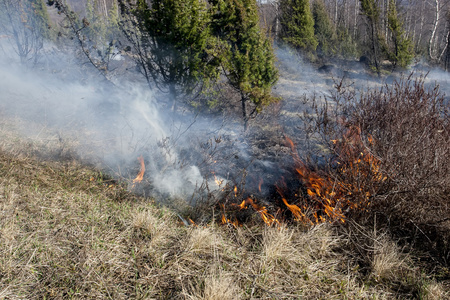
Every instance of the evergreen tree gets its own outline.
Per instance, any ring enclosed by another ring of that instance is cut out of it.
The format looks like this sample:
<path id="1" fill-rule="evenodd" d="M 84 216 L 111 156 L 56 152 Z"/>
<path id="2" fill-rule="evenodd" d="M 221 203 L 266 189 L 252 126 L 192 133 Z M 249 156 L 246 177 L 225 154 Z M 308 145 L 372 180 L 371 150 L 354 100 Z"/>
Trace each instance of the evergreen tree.
<path id="1" fill-rule="evenodd" d="M 89 44 L 92 45 L 92 50 L 95 50 L 97 59 L 101 60 L 105 68 L 108 68 L 109 61 L 115 48 L 116 43 L 121 33 L 119 26 L 119 22 L 118 7 L 115 1 L 106 15 L 101 11 L 99 4 L 99 0 L 87 0 L 85 9 L 86 13 L 84 21 L 85 26 L 84 31 L 85 37 L 89 40 Z"/>
<path id="2" fill-rule="evenodd" d="M 119 9 L 116 1 L 114 1 L 111 7 L 108 12 L 107 29 L 107 40 L 112 41 L 117 39 L 121 34 L 120 28 L 119 25 L 120 22 Z"/>
<path id="3" fill-rule="evenodd" d="M 366 17 L 369 28 L 370 46 L 370 55 L 374 64 L 375 69 L 378 75 L 381 76 L 380 55 L 380 47 L 379 32 L 380 14 L 380 10 L 378 6 L 377 0 L 360 0 L 362 14 Z"/>
<path id="4" fill-rule="evenodd" d="M 334 41 L 333 41 L 335 45 L 336 50 L 336 53 L 346 58 L 353 59 L 360 56 L 360 48 L 353 38 L 351 34 L 349 33 L 348 28 L 342 26 L 338 26 L 336 30 L 336 37 Z"/>
<path id="5" fill-rule="evenodd" d="M 314 20 L 310 8 L 309 0 L 280 0 L 280 6 L 281 16 L 280 20 L 281 30 L 280 34 L 281 40 L 294 47 L 299 50 L 307 52 L 312 52 L 316 50 L 318 43 L 314 35 Z"/>
<path id="6" fill-rule="evenodd" d="M 386 53 L 389 60 L 393 63 L 394 67 L 398 66 L 404 68 L 408 66 L 414 56 L 413 53 L 413 46 L 411 40 L 405 37 L 405 33 L 403 28 L 403 24 L 400 20 L 397 11 L 396 4 L 396 0 L 389 0 L 389 5 L 387 19 L 388 17 L 388 27 L 391 34 L 391 45 L 386 45 L 384 49 Z"/>
<path id="7" fill-rule="evenodd" d="M 222 61 L 223 69 L 230 85 L 240 92 L 244 127 L 246 130 L 249 118 L 254 113 L 260 110 L 263 106 L 278 100 L 272 96 L 271 91 L 272 87 L 278 79 L 278 72 L 275 66 L 275 59 L 271 41 L 264 34 L 259 25 L 259 19 L 258 12 L 255 0 L 216 0 L 212 2 L 214 11 L 212 24 L 213 28 L 213 35 L 218 38 L 220 47 L 220 61 Z M 248 103 L 252 104 L 253 108 L 249 114 L 248 110 Z"/>
<path id="8" fill-rule="evenodd" d="M 52 27 L 49 15 L 47 10 L 47 6 L 45 2 L 45 0 L 28 0 L 29 2 L 36 21 L 35 25 L 38 26 L 37 30 L 39 31 L 44 39 L 50 39 L 52 38 L 50 29 Z"/>
<path id="9" fill-rule="evenodd" d="M 317 0 L 313 2 L 312 9 L 312 13 L 314 21 L 314 33 L 318 43 L 317 50 L 320 54 L 326 55 L 328 56 L 335 52 L 335 48 L 332 43 L 335 42 L 335 36 L 334 29 L 325 7 L 323 0 Z"/>
<path id="10" fill-rule="evenodd" d="M 106 21 L 102 15 L 98 13 L 97 8 L 98 4 L 98 0 L 87 0 L 85 9 L 86 13 L 85 20 L 86 28 L 85 33 L 87 38 L 89 38 L 92 43 L 96 44 L 96 48 L 97 48 L 101 51 L 104 47 L 107 42 L 105 39 L 106 35 Z"/>
<path id="11" fill-rule="evenodd" d="M 169 92 L 175 101 L 180 92 L 191 92 L 197 82 L 203 79 L 218 76 L 217 65 L 210 63 L 210 57 L 208 51 L 211 36 L 209 27 L 210 21 L 209 11 L 206 3 L 201 0 L 153 0 L 149 6 L 145 0 L 138 0 L 134 5 L 131 1 L 119 0 L 122 15 L 126 22 L 123 26 L 125 34 L 132 45 L 138 63 L 150 86 L 156 85 L 160 90 Z"/>

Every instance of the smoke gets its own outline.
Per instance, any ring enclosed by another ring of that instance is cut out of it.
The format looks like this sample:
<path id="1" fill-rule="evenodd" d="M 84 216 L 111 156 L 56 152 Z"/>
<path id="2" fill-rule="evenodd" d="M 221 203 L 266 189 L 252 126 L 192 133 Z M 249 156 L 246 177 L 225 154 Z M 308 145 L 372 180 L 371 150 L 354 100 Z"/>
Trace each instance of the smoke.
<path id="1" fill-rule="evenodd" d="M 94 164 L 114 176 L 132 180 L 139 170 L 138 156 L 143 155 L 146 166 L 145 179 L 150 182 L 153 191 L 163 197 L 187 197 L 195 193 L 197 188 L 208 181 L 210 190 L 218 189 L 218 185 L 210 183 L 211 174 L 203 174 L 194 160 L 186 160 L 186 155 L 180 155 L 183 151 L 187 153 L 192 149 L 192 143 L 197 139 L 204 142 L 212 137 L 199 135 L 196 123 L 207 122 L 209 130 L 213 129 L 213 123 L 188 114 L 178 115 L 166 110 L 164 106 L 155 100 L 166 96 L 157 93 L 138 83 L 122 81 L 118 87 L 92 76 L 91 72 L 85 72 L 81 78 L 76 77 L 83 72 L 78 65 L 66 63 L 71 59 L 61 60 L 61 68 L 57 64 L 56 59 L 52 57 L 52 66 L 53 74 L 48 72 L 48 68 L 25 68 L 16 62 L 0 58 L 0 113 L 4 119 L 14 120 L 21 134 L 31 139 L 43 141 L 58 140 L 63 145 L 70 145 L 70 150 L 83 161 Z"/>

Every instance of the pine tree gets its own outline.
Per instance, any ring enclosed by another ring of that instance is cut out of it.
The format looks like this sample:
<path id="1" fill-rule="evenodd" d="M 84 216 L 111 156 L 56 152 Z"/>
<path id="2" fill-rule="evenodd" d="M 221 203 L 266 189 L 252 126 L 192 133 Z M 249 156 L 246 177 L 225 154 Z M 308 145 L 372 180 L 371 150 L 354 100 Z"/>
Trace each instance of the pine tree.
<path id="1" fill-rule="evenodd" d="M 109 41 L 113 41 L 119 37 L 121 33 L 119 25 L 120 22 L 119 9 L 116 1 L 114 1 L 111 7 L 108 12 L 107 27 L 107 37 Z"/>
<path id="2" fill-rule="evenodd" d="M 312 13 L 314 21 L 314 33 L 316 38 L 318 42 L 317 51 L 321 54 L 328 56 L 335 52 L 335 48 L 333 45 L 333 41 L 335 41 L 335 36 L 334 29 L 325 7 L 323 0 L 315 0 L 312 6 Z"/>
<path id="3" fill-rule="evenodd" d="M 213 18 L 213 35 L 218 38 L 219 42 L 220 54 L 224 72 L 230 85 L 239 91 L 241 98 L 242 112 L 244 124 L 244 129 L 246 129 L 251 115 L 260 110 L 263 106 L 278 100 L 272 96 L 271 91 L 272 87 L 278 79 L 278 72 L 275 66 L 275 58 L 270 39 L 266 36 L 259 26 L 259 19 L 258 12 L 255 0 L 217 0 L 212 2 L 214 11 Z M 248 104 L 252 104 L 253 108 L 249 114 L 248 110 Z"/>
<path id="4" fill-rule="evenodd" d="M 307 0 L 281 0 L 280 3 L 281 16 L 280 20 L 281 30 L 280 34 L 281 40 L 301 51 L 312 52 L 316 50 L 318 43 L 314 35 L 314 20 L 311 13 L 309 1 Z"/>
<path id="5" fill-rule="evenodd" d="M 378 76 L 381 76 L 380 55 L 381 55 L 379 35 L 380 11 L 378 5 L 377 0 L 360 0 L 362 14 L 366 17 L 369 26 L 370 46 L 370 50 L 372 59 Z"/>
<path id="6" fill-rule="evenodd" d="M 388 27 L 391 34 L 391 45 L 386 45 L 385 51 L 389 60 L 393 63 L 394 67 L 398 66 L 404 68 L 408 66 L 414 56 L 413 51 L 413 46 L 411 40 L 405 37 L 405 32 L 403 28 L 403 24 L 400 20 L 397 12 L 395 0 L 389 0 L 388 19 Z"/>
<path id="7" fill-rule="evenodd" d="M 190 93 L 197 83 L 203 79 L 218 76 L 217 65 L 211 64 L 208 52 L 211 36 L 209 27 L 210 21 L 209 11 L 206 2 L 199 0 L 153 0 L 149 6 L 145 0 L 138 0 L 134 5 L 129 1 L 119 0 L 122 16 L 128 23 L 123 25 L 126 36 L 133 46 L 137 61 L 150 86 L 154 85 L 163 91 L 169 92 L 174 101 L 174 109 L 177 96 L 181 93 Z"/>
<path id="8" fill-rule="evenodd" d="M 106 46 L 108 42 L 106 39 L 106 32 L 107 30 L 106 25 L 106 21 L 103 16 L 99 13 L 97 8 L 98 6 L 98 0 L 87 0 L 86 5 L 86 10 L 85 8 L 86 13 L 85 20 L 86 28 L 85 33 L 87 38 L 89 38 L 92 43 L 94 43 L 100 52 Z"/>
<path id="9" fill-rule="evenodd" d="M 47 10 L 47 6 L 45 2 L 45 0 L 28 0 L 31 6 L 32 12 L 34 13 L 34 17 L 36 20 L 36 26 L 38 26 L 38 30 L 41 34 L 44 39 L 51 39 L 51 23 L 49 15 Z"/>
<path id="10" fill-rule="evenodd" d="M 116 41 L 120 35 L 118 7 L 116 2 L 113 2 L 113 5 L 105 15 L 103 5 L 97 0 L 87 0 L 85 8 L 86 13 L 84 21 L 85 28 L 83 28 L 83 33 L 85 34 L 85 38 L 89 40 L 89 44 L 92 45 L 92 50 L 95 50 L 97 59 L 101 60 L 105 68 L 108 68 L 109 61 L 115 48 Z"/>

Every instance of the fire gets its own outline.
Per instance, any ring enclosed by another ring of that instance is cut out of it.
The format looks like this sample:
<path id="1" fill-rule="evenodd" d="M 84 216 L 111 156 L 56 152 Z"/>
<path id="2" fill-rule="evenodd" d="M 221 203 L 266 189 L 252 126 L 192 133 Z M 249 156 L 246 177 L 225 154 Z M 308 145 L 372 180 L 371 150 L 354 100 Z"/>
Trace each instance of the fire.
<path id="1" fill-rule="evenodd" d="M 248 198 L 242 202 L 239 206 L 241 209 L 245 209 L 249 205 L 251 205 L 255 211 L 259 213 L 264 222 L 268 225 L 271 226 L 275 224 L 280 225 L 280 224 L 279 220 L 269 213 L 268 214 L 267 207 L 256 204 L 254 200 L 250 198 Z"/>
<path id="2" fill-rule="evenodd" d="M 269 213 L 266 207 L 258 204 L 257 205 L 256 201 L 250 198 L 244 200 L 239 204 L 231 204 L 231 206 L 236 208 L 239 210 L 245 210 L 250 206 L 260 215 L 262 219 L 268 226 L 277 225 L 281 224 L 279 220 L 276 217 Z M 241 226 L 241 225 L 236 218 L 233 222 L 225 216 L 225 212 L 223 212 L 221 220 L 223 224 L 230 224 L 236 227 Z M 223 204 L 221 204 L 221 208 L 225 211 L 225 208 Z"/>
<path id="3" fill-rule="evenodd" d="M 261 192 L 262 185 L 263 183 L 263 179 L 260 179 L 258 186 L 259 193 L 260 192 Z"/>
<path id="4" fill-rule="evenodd" d="M 228 224 L 229 224 L 235 227 L 236 228 L 240 226 L 242 226 L 237 219 L 236 217 L 234 221 L 231 221 L 233 220 L 227 218 L 225 214 L 225 206 L 224 204 L 220 204 L 221 209 L 223 210 L 222 214 L 221 221 L 223 225 Z"/>
<path id="5" fill-rule="evenodd" d="M 196 226 L 198 225 L 190 218 L 188 218 L 189 224 L 189 225 L 197 227 Z"/>
<path id="6" fill-rule="evenodd" d="M 243 200 L 241 204 L 237 206 L 241 207 L 239 208 L 242 209 L 247 209 L 246 202 L 247 204 L 246 200 Z"/>
<path id="7" fill-rule="evenodd" d="M 142 155 L 137 158 L 140 163 L 140 170 L 137 176 L 133 181 L 133 183 L 140 183 L 143 179 L 144 174 L 145 170 L 145 165 L 144 160 L 142 156 Z"/>
<path id="8" fill-rule="evenodd" d="M 333 145 L 336 156 L 335 162 L 337 166 L 337 176 L 332 177 L 324 172 L 315 171 L 307 167 L 305 163 L 299 157 L 294 144 L 290 138 L 286 137 L 286 143 L 291 149 L 291 154 L 294 159 L 295 169 L 300 180 L 306 189 L 307 199 L 301 199 L 308 204 L 305 209 L 309 207 L 314 211 L 313 216 L 314 223 L 321 223 L 327 221 L 331 222 L 337 220 L 341 222 L 345 222 L 344 210 L 349 209 L 363 209 L 369 205 L 373 192 L 365 189 L 364 181 L 369 180 L 376 182 L 382 182 L 388 178 L 382 174 L 380 167 L 380 162 L 364 145 L 360 128 L 352 126 L 348 129 L 342 139 L 331 141 Z M 298 206 L 289 204 L 282 194 L 281 189 L 277 189 L 286 207 L 293 213 L 295 219 L 304 222 L 312 222 Z M 373 145 L 374 141 L 373 137 L 369 135 L 367 139 L 369 145 Z"/>
<path id="9" fill-rule="evenodd" d="M 388 178 L 381 172 L 381 162 L 368 150 L 375 142 L 374 138 L 370 135 L 365 138 L 361 137 L 361 130 L 356 127 L 349 126 L 347 132 L 339 139 L 331 140 L 334 153 L 331 172 L 316 170 L 311 168 L 300 159 L 294 143 L 290 138 L 286 137 L 286 143 L 290 148 L 294 163 L 294 170 L 303 187 L 304 194 L 296 192 L 294 201 L 289 201 L 283 194 L 287 187 L 283 180 L 276 185 L 277 190 L 286 209 L 290 211 L 295 221 L 312 225 L 327 222 L 346 222 L 346 212 L 353 209 L 366 210 L 379 185 Z M 266 207 L 257 203 L 253 198 L 249 197 L 238 203 L 230 204 L 234 209 L 241 210 L 247 209 L 251 206 L 268 226 L 281 225 L 280 221 L 274 215 L 269 213 Z M 231 224 L 236 228 L 240 225 L 235 217 L 234 221 L 226 217 L 223 203 L 222 224 Z M 239 195 L 236 185 L 233 190 L 235 199 Z M 259 191 L 264 181 L 260 180 L 258 187 Z"/>
<path id="10" fill-rule="evenodd" d="M 214 171 L 211 172 L 214 178 L 214 181 L 219 188 L 221 187 L 224 181 L 224 179 L 218 179 L 217 176 L 216 176 Z"/>
<path id="11" fill-rule="evenodd" d="M 224 216 L 226 215 L 224 214 L 222 214 L 222 219 L 221 217 L 222 224 L 229 224 L 235 227 L 236 228 L 240 226 L 242 226 L 238 221 L 235 217 L 235 219 L 236 220 L 232 221 Z"/>
<path id="12" fill-rule="evenodd" d="M 282 196 L 282 200 L 287 207 L 292 213 L 294 215 L 294 219 L 297 221 L 300 221 L 309 223 L 313 224 L 312 223 L 306 216 L 298 206 L 293 204 L 289 204 L 285 198 L 283 197 Z"/>

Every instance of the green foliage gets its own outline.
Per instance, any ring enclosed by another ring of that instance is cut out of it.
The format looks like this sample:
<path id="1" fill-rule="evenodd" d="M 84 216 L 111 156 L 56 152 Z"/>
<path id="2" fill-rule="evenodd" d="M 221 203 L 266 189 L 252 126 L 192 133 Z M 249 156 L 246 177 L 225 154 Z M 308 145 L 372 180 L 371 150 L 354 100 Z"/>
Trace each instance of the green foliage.
<path id="1" fill-rule="evenodd" d="M 98 0 L 87 0 L 86 5 L 86 15 L 83 21 L 84 25 L 84 29 L 83 32 L 85 35 L 94 46 L 97 51 L 98 56 L 105 62 L 109 60 L 109 57 L 113 51 L 117 40 L 120 33 L 118 8 L 116 3 L 114 2 L 108 13 L 107 17 L 100 13 Z"/>
<path id="2" fill-rule="evenodd" d="M 393 63 L 394 67 L 397 66 L 404 68 L 408 66 L 413 58 L 414 58 L 412 41 L 405 36 L 405 32 L 403 28 L 403 22 L 399 19 L 396 7 L 396 0 L 390 0 L 387 18 L 388 18 L 388 27 L 391 34 L 391 38 L 390 45 L 386 45 L 383 50 L 384 50 L 389 60 Z"/>
<path id="3" fill-rule="evenodd" d="M 335 38 L 334 29 L 325 7 L 323 0 L 317 0 L 313 2 L 312 13 L 314 21 L 314 33 L 318 43 L 317 50 L 320 54 L 326 55 L 328 56 L 335 52 L 335 44 L 334 46 Z"/>
<path id="4" fill-rule="evenodd" d="M 28 0 L 31 6 L 31 9 L 33 13 L 36 20 L 36 24 L 38 27 L 39 32 L 40 32 L 43 37 L 43 38 L 50 39 L 51 37 L 51 33 L 50 31 L 51 27 L 51 23 L 50 19 L 45 2 L 45 0 Z"/>
<path id="5" fill-rule="evenodd" d="M 361 11 L 362 15 L 366 16 L 367 21 L 369 28 L 368 27 L 369 42 L 370 44 L 369 49 L 369 56 L 371 56 L 374 66 L 375 70 L 379 76 L 381 75 L 380 56 L 380 46 L 381 44 L 379 32 L 380 16 L 380 11 L 377 0 L 360 0 L 361 7 Z"/>
<path id="6" fill-rule="evenodd" d="M 378 23 L 380 16 L 380 10 L 377 4 L 377 0 L 360 0 L 362 14 L 366 16 L 370 19 L 374 21 L 376 23 Z"/>
<path id="7" fill-rule="evenodd" d="M 339 26 L 336 31 L 336 37 L 334 42 L 336 46 L 335 47 L 335 53 L 345 58 L 353 59 L 353 58 L 361 56 L 360 55 L 360 49 L 357 42 L 353 39 L 347 28 Z"/>
<path id="8" fill-rule="evenodd" d="M 271 88 L 278 79 L 278 72 L 275 66 L 275 59 L 271 41 L 264 34 L 259 25 L 259 17 L 255 0 L 218 0 L 211 3 L 214 5 L 213 26 L 213 35 L 217 37 L 219 41 L 220 55 L 225 74 L 231 86 L 232 86 L 241 93 L 241 98 L 244 122 L 246 125 L 248 120 L 246 104 L 248 100 L 255 106 L 254 111 L 258 111 L 261 107 L 277 100 L 271 94 Z"/>
<path id="9" fill-rule="evenodd" d="M 145 0 L 140 0 L 134 3 L 128 0 L 119 0 L 122 16 L 125 21 L 121 25 L 136 54 L 137 61 L 151 86 L 154 82 L 160 89 L 167 89 L 174 97 L 178 93 L 177 88 L 186 93 L 191 93 L 199 82 L 210 86 L 210 83 L 218 80 L 221 74 L 226 76 L 228 84 L 241 94 L 244 120 L 248 121 L 246 105 L 248 101 L 254 105 L 253 113 L 263 106 L 276 100 L 271 94 L 271 88 L 276 81 L 278 75 L 271 41 L 264 34 L 259 26 L 258 9 L 254 0 L 212 0 L 208 3 L 202 0 L 154 0 L 149 7 Z"/>
<path id="10" fill-rule="evenodd" d="M 119 9 L 116 1 L 114 1 L 111 8 L 109 9 L 108 14 L 107 27 L 106 32 L 107 36 L 107 40 L 112 41 L 116 39 L 121 33 L 119 25 L 120 19 L 119 13 Z"/>
<path id="11" fill-rule="evenodd" d="M 144 0 L 139 0 L 135 3 L 120 1 L 122 15 L 129 18 L 132 27 L 126 33 L 128 39 L 133 45 L 138 56 L 138 61 L 150 85 L 155 84 L 158 88 L 169 91 L 174 98 L 178 94 L 177 87 L 181 87 L 183 92 L 191 92 L 197 82 L 206 78 L 214 78 L 218 76 L 217 65 L 212 64 L 208 54 L 211 36 L 209 27 L 210 19 L 208 7 L 204 1 L 198 0 L 156 0 L 152 2 L 150 7 Z"/>
<path id="12" fill-rule="evenodd" d="M 97 6 L 97 0 L 87 0 L 86 5 L 86 16 L 84 22 L 86 26 L 86 36 L 92 41 L 96 42 L 100 46 L 105 44 L 106 28 L 105 18 L 97 12 L 96 8 Z"/>
<path id="13" fill-rule="evenodd" d="M 312 52 L 316 50 L 318 43 L 314 35 L 314 20 L 310 8 L 308 0 L 281 0 L 280 3 L 281 18 L 280 16 L 281 31 L 280 36 L 283 41 L 299 50 L 307 52 Z"/>

